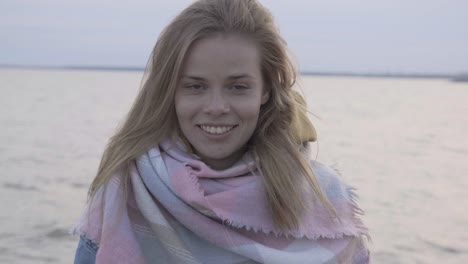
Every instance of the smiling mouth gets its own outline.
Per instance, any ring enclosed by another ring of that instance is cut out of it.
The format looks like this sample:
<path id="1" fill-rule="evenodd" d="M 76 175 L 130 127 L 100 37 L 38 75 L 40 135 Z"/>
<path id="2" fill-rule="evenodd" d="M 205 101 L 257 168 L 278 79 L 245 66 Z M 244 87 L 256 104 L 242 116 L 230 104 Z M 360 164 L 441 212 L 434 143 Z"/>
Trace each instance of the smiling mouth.
<path id="1" fill-rule="evenodd" d="M 225 134 L 229 132 L 238 125 L 230 126 L 217 126 L 201 125 L 197 126 L 199 127 L 205 132 L 212 135 L 220 135 Z"/>

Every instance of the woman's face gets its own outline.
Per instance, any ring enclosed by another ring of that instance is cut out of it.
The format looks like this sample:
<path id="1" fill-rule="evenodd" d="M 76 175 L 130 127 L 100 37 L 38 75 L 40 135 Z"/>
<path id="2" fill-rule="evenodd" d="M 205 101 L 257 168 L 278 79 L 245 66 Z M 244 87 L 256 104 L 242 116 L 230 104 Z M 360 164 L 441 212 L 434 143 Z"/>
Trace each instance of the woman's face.
<path id="1" fill-rule="evenodd" d="M 184 135 L 196 152 L 206 164 L 215 169 L 224 169 L 236 162 L 244 153 L 246 144 L 251 137 L 257 125 L 261 105 L 267 102 L 269 95 L 264 86 L 260 66 L 260 55 L 254 42 L 238 35 L 229 34 L 227 35 L 218 35 L 199 40 L 193 44 L 185 59 L 182 72 L 175 95 L 175 107 L 179 125 Z"/>

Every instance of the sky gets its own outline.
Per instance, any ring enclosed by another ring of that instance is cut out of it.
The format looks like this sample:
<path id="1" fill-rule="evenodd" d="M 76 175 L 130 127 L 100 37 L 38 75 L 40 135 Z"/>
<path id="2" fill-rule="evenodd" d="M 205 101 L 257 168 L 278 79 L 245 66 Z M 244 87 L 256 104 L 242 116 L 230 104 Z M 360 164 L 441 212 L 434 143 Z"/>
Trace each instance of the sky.
<path id="1" fill-rule="evenodd" d="M 425 73 L 456 74 L 468 71 L 468 0 L 303 0 L 262 0 L 263 4 L 270 9 L 302 72 L 404 73 Z M 187 0 L 132 0 L 0 0 L 0 65 L 72 66 L 144 67 L 160 32 L 181 10 L 192 2 Z"/>

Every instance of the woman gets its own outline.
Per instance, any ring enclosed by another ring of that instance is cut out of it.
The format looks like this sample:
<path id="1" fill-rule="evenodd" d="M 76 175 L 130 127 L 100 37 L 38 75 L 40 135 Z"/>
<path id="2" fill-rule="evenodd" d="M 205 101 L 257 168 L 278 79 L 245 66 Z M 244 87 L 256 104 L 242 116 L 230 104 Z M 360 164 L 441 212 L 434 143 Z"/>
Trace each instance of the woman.
<path id="1" fill-rule="evenodd" d="M 367 263 L 369 255 L 362 238 L 367 236 L 367 230 L 357 216 L 361 211 L 354 202 L 351 188 L 342 182 L 335 171 L 307 158 L 307 142 L 315 140 L 315 131 L 306 115 L 305 103 L 300 95 L 292 90 L 296 71 L 286 53 L 286 47 L 273 22 L 271 14 L 256 0 L 202 0 L 194 3 L 177 16 L 161 35 L 153 51 L 149 74 L 125 122 L 107 146 L 96 177 L 91 186 L 88 207 L 75 230 L 81 237 L 74 263 Z"/>

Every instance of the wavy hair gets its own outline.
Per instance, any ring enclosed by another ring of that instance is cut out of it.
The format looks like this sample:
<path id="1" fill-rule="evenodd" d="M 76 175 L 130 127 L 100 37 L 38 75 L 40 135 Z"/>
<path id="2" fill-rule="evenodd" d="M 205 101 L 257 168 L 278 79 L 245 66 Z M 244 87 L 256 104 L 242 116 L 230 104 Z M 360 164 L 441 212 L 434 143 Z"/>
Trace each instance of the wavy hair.
<path id="1" fill-rule="evenodd" d="M 131 162 L 167 137 L 177 136 L 179 130 L 175 111 L 174 98 L 185 56 L 193 43 L 197 40 L 218 34 L 239 34 L 255 41 L 261 55 L 261 70 L 266 87 L 270 93 L 270 99 L 261 107 L 257 127 L 248 143 L 249 148 L 255 156 L 259 169 L 264 176 L 267 197 L 276 226 L 283 231 L 297 228 L 300 224 L 301 214 L 305 208 L 304 195 L 304 182 L 331 213 L 336 216 L 334 208 L 323 192 L 310 166 L 310 161 L 300 152 L 300 146 L 306 140 L 315 140 L 316 136 L 315 130 L 306 115 L 305 102 L 302 97 L 292 90 L 296 80 L 296 69 L 288 55 L 285 41 L 281 37 L 270 12 L 256 0 L 201 0 L 192 4 L 180 13 L 160 34 L 147 67 L 142 87 L 124 122 L 109 142 L 104 152 L 95 178 L 89 190 L 89 199 L 93 198 L 100 187 L 105 187 L 111 177 L 119 170 L 123 170 L 124 183 L 128 182 L 128 172 Z"/>

